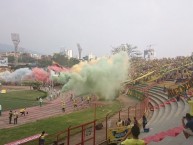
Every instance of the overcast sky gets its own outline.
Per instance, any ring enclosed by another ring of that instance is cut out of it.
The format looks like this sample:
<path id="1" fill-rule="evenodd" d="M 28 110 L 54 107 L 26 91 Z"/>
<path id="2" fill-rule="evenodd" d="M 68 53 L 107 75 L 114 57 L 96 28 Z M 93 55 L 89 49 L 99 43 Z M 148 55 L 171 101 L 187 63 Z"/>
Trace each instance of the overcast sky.
<path id="1" fill-rule="evenodd" d="M 76 44 L 79 43 L 83 49 L 83 56 L 91 52 L 98 56 L 109 55 L 112 48 L 125 43 L 131 44 L 138 47 L 142 51 L 147 48 L 148 45 L 153 44 L 152 46 L 155 50 L 158 58 L 165 57 L 173 57 L 181 55 L 190 55 L 193 50 L 193 0 L 0 0 L 0 43 L 3 43 L 12 45 L 11 36 L 10 36 L 12 32 L 19 33 L 21 41 L 19 45 L 22 47 L 47 54 L 51 54 L 54 52 L 59 52 L 61 48 L 72 49 L 75 57 L 78 53 Z"/>

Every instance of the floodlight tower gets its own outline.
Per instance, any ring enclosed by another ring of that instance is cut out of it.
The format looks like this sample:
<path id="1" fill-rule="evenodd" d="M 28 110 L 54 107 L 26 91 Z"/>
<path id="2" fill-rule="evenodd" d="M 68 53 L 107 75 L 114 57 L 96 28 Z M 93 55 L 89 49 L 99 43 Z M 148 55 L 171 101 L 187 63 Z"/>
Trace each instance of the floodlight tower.
<path id="1" fill-rule="evenodd" d="M 11 38 L 13 42 L 15 49 L 14 54 L 15 60 L 14 65 L 17 66 L 18 64 L 18 54 L 17 56 L 18 49 L 18 45 L 20 41 L 19 34 L 17 33 L 11 33 Z"/>
<path id="2" fill-rule="evenodd" d="M 77 43 L 78 50 L 79 54 L 78 58 L 81 59 L 82 48 L 81 47 L 79 43 Z"/>

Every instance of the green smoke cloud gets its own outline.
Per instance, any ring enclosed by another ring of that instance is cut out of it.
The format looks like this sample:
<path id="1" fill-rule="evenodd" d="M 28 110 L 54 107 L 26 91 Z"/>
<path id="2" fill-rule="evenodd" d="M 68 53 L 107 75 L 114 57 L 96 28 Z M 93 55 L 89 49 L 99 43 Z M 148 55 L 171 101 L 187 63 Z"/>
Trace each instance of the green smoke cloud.
<path id="1" fill-rule="evenodd" d="M 105 58 L 102 58 L 99 60 L 94 64 L 90 64 L 88 63 L 82 67 L 81 71 L 78 73 L 75 72 L 71 73 L 65 73 L 60 75 L 59 78 L 60 83 L 65 83 L 62 89 L 64 92 L 69 90 L 73 90 L 74 91 L 76 95 L 87 94 L 97 94 L 97 95 L 106 99 L 113 99 L 120 88 L 121 84 L 124 80 L 128 79 L 128 72 L 129 64 L 128 57 L 127 53 L 123 52 L 120 53 L 113 56 L 109 59 Z"/>

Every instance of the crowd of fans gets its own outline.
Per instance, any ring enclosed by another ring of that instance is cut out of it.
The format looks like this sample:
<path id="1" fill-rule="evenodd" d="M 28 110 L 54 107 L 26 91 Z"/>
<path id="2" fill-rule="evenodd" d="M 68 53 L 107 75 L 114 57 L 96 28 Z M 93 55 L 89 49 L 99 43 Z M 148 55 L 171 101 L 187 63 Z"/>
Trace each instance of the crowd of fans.
<path id="1" fill-rule="evenodd" d="M 145 77 L 139 81 L 147 81 L 155 79 L 156 81 L 165 80 L 183 80 L 191 78 L 193 75 L 193 61 L 192 57 L 177 57 L 175 58 L 169 58 L 157 59 L 149 60 L 139 59 L 134 59 L 131 61 L 130 78 L 133 80 L 142 76 L 150 72 L 153 72 L 151 76 L 150 74 L 149 77 Z"/>

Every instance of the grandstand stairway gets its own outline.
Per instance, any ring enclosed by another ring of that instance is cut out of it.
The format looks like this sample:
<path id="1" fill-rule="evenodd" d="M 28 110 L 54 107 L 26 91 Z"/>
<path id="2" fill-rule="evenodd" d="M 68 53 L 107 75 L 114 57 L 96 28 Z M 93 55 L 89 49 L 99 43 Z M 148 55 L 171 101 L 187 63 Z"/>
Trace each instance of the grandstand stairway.
<path id="1" fill-rule="evenodd" d="M 188 112 L 189 112 L 189 106 L 184 99 L 185 98 L 181 98 L 179 102 L 174 99 L 168 99 L 168 95 L 163 92 L 163 88 L 161 87 L 154 86 L 149 90 L 148 94 L 150 98 L 150 103 L 154 106 L 154 111 L 152 116 L 149 120 L 147 125 L 145 127 L 150 128 L 150 132 L 146 133 L 144 133 L 142 129 L 141 131 L 140 138 L 146 140 L 147 143 L 148 141 L 148 145 L 186 145 L 193 144 L 193 137 L 188 138 L 190 139 L 185 139 L 185 138 L 182 131 L 182 125 L 181 121 L 183 116 Z M 142 88 L 146 86 L 147 85 L 138 85 L 137 87 L 142 89 Z M 174 132 L 179 132 L 175 134 Z M 158 106 L 160 107 L 155 107 Z"/>

